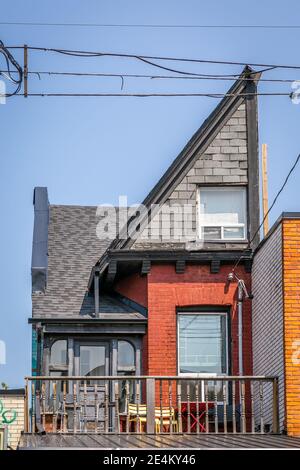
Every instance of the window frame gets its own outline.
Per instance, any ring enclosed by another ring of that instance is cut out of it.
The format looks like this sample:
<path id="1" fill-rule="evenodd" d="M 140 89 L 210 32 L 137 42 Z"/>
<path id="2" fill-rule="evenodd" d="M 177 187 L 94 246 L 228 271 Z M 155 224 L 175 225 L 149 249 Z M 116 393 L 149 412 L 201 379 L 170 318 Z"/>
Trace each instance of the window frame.
<path id="1" fill-rule="evenodd" d="M 64 372 L 68 371 L 69 366 L 68 349 L 68 340 L 67 336 L 62 338 L 55 338 L 50 342 L 49 353 L 49 363 L 48 367 L 49 371 L 49 376 L 51 372 Z M 57 341 L 65 341 L 66 343 L 66 362 L 65 364 L 52 362 L 52 356 L 51 358 L 52 352 L 52 348 Z"/>
<path id="2" fill-rule="evenodd" d="M 136 349 L 134 344 L 130 341 L 126 339 L 118 339 L 117 342 L 117 372 L 119 376 L 119 372 L 122 373 L 127 372 L 132 373 L 135 373 L 131 375 L 135 375 L 136 371 Z M 119 342 L 127 342 L 133 349 L 134 366 L 123 366 L 119 365 Z"/>
<path id="3" fill-rule="evenodd" d="M 207 377 L 216 377 L 217 375 L 224 376 L 228 375 L 230 369 L 229 358 L 229 334 L 228 315 L 227 311 L 210 310 L 195 310 L 191 311 L 187 310 L 179 311 L 177 313 L 177 365 L 178 375 L 184 377 L 206 378 Z M 226 372 L 220 374 L 214 373 L 180 373 L 180 338 L 179 319 L 180 315 L 207 315 L 222 316 L 225 320 L 225 343 L 226 349 L 225 356 Z"/>
<path id="4" fill-rule="evenodd" d="M 246 242 L 248 238 L 248 219 L 247 210 L 248 206 L 247 201 L 247 190 L 246 186 L 227 186 L 223 185 L 217 186 L 213 186 L 199 185 L 197 189 L 197 233 L 198 239 L 204 242 L 236 242 L 238 243 L 242 242 Z M 201 189 L 209 190 L 214 191 L 229 191 L 242 192 L 244 201 L 244 209 L 245 223 L 238 223 L 234 224 L 226 223 L 219 224 L 213 223 L 209 223 L 204 225 L 200 223 L 201 215 Z M 220 227 L 221 231 L 221 238 L 211 239 L 202 237 L 202 227 Z M 224 229 L 229 227 L 236 228 L 244 228 L 244 238 L 224 238 Z"/>

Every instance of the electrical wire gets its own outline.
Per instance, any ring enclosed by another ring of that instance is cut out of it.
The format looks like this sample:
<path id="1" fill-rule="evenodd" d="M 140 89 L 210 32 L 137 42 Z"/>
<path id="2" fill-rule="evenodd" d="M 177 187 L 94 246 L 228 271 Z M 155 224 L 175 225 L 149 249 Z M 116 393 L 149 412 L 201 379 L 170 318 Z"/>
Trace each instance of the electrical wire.
<path id="1" fill-rule="evenodd" d="M 293 69 L 300 70 L 300 65 L 274 64 L 242 62 L 234 61 L 225 61 L 217 60 L 199 59 L 185 58 L 162 56 L 155 56 L 136 54 L 101 52 L 78 50 L 61 49 L 57 48 L 51 48 L 32 46 L 28 46 L 28 49 L 37 51 L 58 53 L 68 55 L 82 57 L 103 57 L 105 56 L 110 57 L 131 58 L 139 60 L 143 59 L 150 60 L 156 60 L 175 61 L 191 63 L 213 64 L 220 65 L 233 65 L 257 67 L 262 67 L 265 69 L 258 71 L 249 71 L 249 74 L 260 73 L 277 68 L 286 69 Z M 23 49 L 25 46 L 9 46 L 8 49 Z"/>
<path id="2" fill-rule="evenodd" d="M 255 81 L 255 79 L 246 77 L 242 77 L 238 74 L 222 75 L 202 74 L 198 76 L 186 76 L 164 75 L 142 74 L 114 73 L 88 72 L 83 72 L 51 71 L 28 71 L 28 75 L 30 74 L 39 76 L 43 75 L 56 76 L 68 76 L 107 77 L 111 77 L 138 78 L 161 79 L 174 79 L 181 80 L 179 79 L 196 80 L 205 80 L 228 81 L 236 81 L 237 77 L 240 77 L 240 81 Z M 261 78 L 257 81 L 261 82 L 280 83 L 292 83 L 300 80 L 300 79 L 267 79 Z M 0 70 L 0 73 L 6 73 L 8 70 Z M 11 71 L 11 73 L 18 73 L 15 71 Z"/>
<path id="3" fill-rule="evenodd" d="M 22 68 L 14 58 L 12 54 L 10 52 L 4 45 L 4 44 L 0 39 L 0 52 L 4 58 L 5 60 L 7 69 L 6 72 L 0 72 L 0 74 L 10 81 L 14 83 L 16 85 L 16 89 L 11 93 L 5 93 L 5 97 L 10 97 L 18 94 L 21 88 L 22 80 L 23 76 L 23 72 Z M 18 74 L 18 78 L 16 80 L 13 76 L 13 71 L 11 71 L 10 65 L 11 63 L 13 67 L 15 67 L 16 71 L 14 71 Z"/>
<path id="4" fill-rule="evenodd" d="M 292 98 L 299 95 L 297 93 L 271 92 L 269 93 L 224 93 L 226 94 L 218 93 L 29 93 L 25 96 L 40 97 L 139 97 L 143 98 L 150 97 L 209 97 L 214 98 L 235 97 L 245 97 L 268 96 L 286 96 Z M 24 96 L 24 93 L 19 93 L 14 96 Z"/>
<path id="5" fill-rule="evenodd" d="M 53 26 L 66 27 L 85 27 L 124 28 L 144 28 L 175 29 L 177 28 L 182 29 L 300 29 L 300 25 L 230 25 L 225 25 L 209 24 L 210 25 L 201 24 L 144 24 L 108 23 L 78 23 L 32 22 L 0 22 L 0 25 L 17 26 L 45 26 L 49 27 Z"/>
<path id="6" fill-rule="evenodd" d="M 245 253 L 249 248 L 250 248 L 251 244 L 259 232 L 263 225 L 266 219 L 276 203 L 280 195 L 286 186 L 291 175 L 294 171 L 300 159 L 300 154 L 299 154 L 296 159 L 294 163 L 288 173 L 283 183 L 273 200 L 273 201 L 265 215 L 262 221 L 252 237 L 248 243 L 248 248 L 242 251 Z M 234 266 L 232 272 L 234 272 L 237 267 L 242 259 L 243 258 L 243 254 L 242 254 L 237 261 Z"/>

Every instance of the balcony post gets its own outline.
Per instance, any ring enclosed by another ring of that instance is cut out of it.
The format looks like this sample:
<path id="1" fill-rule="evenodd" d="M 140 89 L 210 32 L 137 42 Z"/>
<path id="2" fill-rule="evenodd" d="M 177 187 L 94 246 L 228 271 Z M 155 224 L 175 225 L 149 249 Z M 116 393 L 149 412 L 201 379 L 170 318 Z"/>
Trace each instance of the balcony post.
<path id="1" fill-rule="evenodd" d="M 28 433 L 29 431 L 29 404 L 28 399 L 29 395 L 28 384 L 28 380 L 26 377 L 25 382 L 25 389 L 24 408 L 24 429 L 25 433 Z"/>
<path id="2" fill-rule="evenodd" d="M 150 434 L 154 434 L 155 430 L 155 379 L 153 378 L 147 378 L 146 381 L 146 394 L 147 416 L 147 433 Z"/>
<path id="3" fill-rule="evenodd" d="M 274 377 L 273 382 L 273 432 L 274 434 L 278 434 L 280 432 L 279 427 L 280 429 L 279 420 L 279 390 L 278 377 Z"/>

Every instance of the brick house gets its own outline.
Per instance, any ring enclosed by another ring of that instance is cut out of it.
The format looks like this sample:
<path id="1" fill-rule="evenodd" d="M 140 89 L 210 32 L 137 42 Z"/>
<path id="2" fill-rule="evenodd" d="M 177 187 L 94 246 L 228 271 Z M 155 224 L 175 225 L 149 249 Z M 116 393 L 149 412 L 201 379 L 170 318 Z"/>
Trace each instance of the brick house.
<path id="1" fill-rule="evenodd" d="M 300 340 L 299 285 L 300 263 L 299 249 L 300 237 L 300 213 L 283 213 L 257 248 L 255 252 L 252 273 L 252 279 L 254 296 L 252 313 L 253 335 L 253 372 L 258 375 L 263 374 L 275 375 L 279 377 L 279 409 L 281 426 L 286 428 L 289 435 L 300 435 Z M 271 413 L 271 409 L 267 406 L 266 413 Z"/>
<path id="2" fill-rule="evenodd" d="M 259 312 L 255 310 L 254 329 L 257 338 L 252 338 L 251 272 L 254 252 L 259 243 L 259 235 L 255 235 L 259 222 L 259 178 L 256 85 L 260 75 L 247 67 L 216 108 L 190 140 L 140 206 L 132 208 L 64 206 L 48 204 L 47 188 L 34 188 L 34 209 L 35 213 L 32 264 L 32 376 L 63 377 L 54 393 L 65 398 L 72 393 L 67 377 L 122 376 L 165 377 L 173 377 L 177 385 L 181 383 L 182 400 L 188 403 L 188 417 L 183 426 L 191 426 L 192 414 L 196 430 L 211 432 L 208 402 L 212 403 L 213 431 L 258 430 L 263 432 L 266 426 L 277 432 L 279 423 L 272 422 L 268 406 L 276 413 L 277 381 L 265 384 L 270 403 L 266 405 L 266 421 L 262 421 L 260 402 L 254 403 L 261 390 L 261 380 L 256 385 L 247 379 L 237 382 L 237 376 L 269 375 L 267 363 L 253 363 L 253 347 L 256 361 L 260 330 L 257 320 Z M 170 378 L 163 386 L 157 382 L 151 393 L 142 386 L 138 393 L 127 390 L 123 383 L 112 391 L 112 402 L 116 404 L 116 394 L 147 402 L 148 408 L 165 405 L 179 393 Z M 46 423 L 43 396 L 51 390 L 38 382 L 36 388 L 41 401 L 35 410 L 37 419 Z M 201 407 L 191 412 L 189 402 L 206 403 L 203 411 Z M 157 423 L 147 412 L 147 425 L 152 431 Z M 115 409 L 103 418 L 109 424 Z M 280 426 L 283 427 L 284 411 L 280 410 Z M 86 386 L 96 385 L 91 379 Z M 61 384 L 67 382 L 67 390 Z"/>

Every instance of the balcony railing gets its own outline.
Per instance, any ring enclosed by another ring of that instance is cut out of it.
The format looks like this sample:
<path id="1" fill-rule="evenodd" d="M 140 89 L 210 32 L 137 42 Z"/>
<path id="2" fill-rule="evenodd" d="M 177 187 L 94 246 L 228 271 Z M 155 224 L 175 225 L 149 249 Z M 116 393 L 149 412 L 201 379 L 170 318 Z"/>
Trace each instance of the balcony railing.
<path id="1" fill-rule="evenodd" d="M 97 433 L 101 434 L 165 433 L 171 434 L 194 433 L 279 433 L 278 391 L 278 381 L 277 377 L 251 376 L 190 377 L 176 376 L 169 377 L 133 376 L 74 376 L 70 377 L 56 376 L 26 377 L 25 422 L 25 432 L 34 433 L 38 432 L 55 433 Z"/>

